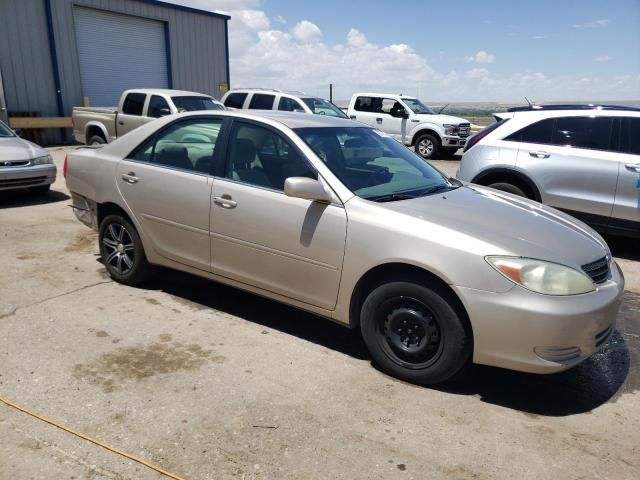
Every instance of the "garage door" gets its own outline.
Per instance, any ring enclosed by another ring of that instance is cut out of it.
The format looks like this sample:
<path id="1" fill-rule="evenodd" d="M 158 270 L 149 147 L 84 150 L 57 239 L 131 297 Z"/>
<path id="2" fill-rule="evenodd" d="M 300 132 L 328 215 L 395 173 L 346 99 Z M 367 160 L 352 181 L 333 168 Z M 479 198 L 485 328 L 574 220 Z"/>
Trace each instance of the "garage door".
<path id="1" fill-rule="evenodd" d="M 132 88 L 168 88 L 168 83 L 165 26 L 163 22 L 156 21 L 84 8 L 76 7 L 74 13 L 77 45 L 78 49 L 83 95 L 88 97 L 92 106 L 113 106 L 117 104 L 121 94 L 124 90 Z"/>

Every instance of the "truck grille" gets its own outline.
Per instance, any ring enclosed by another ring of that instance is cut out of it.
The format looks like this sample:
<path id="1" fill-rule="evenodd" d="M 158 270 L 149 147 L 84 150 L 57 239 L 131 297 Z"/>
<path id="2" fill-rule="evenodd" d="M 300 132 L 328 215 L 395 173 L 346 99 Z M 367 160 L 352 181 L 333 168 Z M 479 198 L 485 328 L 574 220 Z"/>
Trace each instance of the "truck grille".
<path id="1" fill-rule="evenodd" d="M 459 136 L 465 138 L 463 137 L 468 137 L 470 132 L 470 124 L 468 123 L 462 123 L 460 124 L 459 125 Z"/>
<path id="2" fill-rule="evenodd" d="M 28 160 L 10 160 L 6 161 L 0 161 L 0 167 L 14 167 L 25 166 L 29 165 L 30 161 Z"/>
<path id="3" fill-rule="evenodd" d="M 604 283 L 609 277 L 610 270 L 609 269 L 609 261 L 607 257 L 604 257 L 600 259 L 588 264 L 582 265 L 582 270 L 592 279 L 594 283 L 599 284 Z"/>

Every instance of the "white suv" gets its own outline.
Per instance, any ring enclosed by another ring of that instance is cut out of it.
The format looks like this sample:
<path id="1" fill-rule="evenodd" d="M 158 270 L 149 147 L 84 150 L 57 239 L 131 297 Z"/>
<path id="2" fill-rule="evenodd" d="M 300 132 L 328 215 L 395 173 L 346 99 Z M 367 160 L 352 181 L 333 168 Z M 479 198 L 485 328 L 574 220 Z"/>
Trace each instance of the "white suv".
<path id="1" fill-rule="evenodd" d="M 325 115 L 343 118 L 348 118 L 342 110 L 332 103 L 324 99 L 299 92 L 284 91 L 273 89 L 247 88 L 230 90 L 222 97 L 222 102 L 227 108 L 236 109 L 273 110 L 299 112 L 314 114 Z"/>
<path id="2" fill-rule="evenodd" d="M 458 179 L 488 186 L 517 195 L 527 197 L 562 210 L 584 221 L 602 232 L 640 238 L 640 109 L 618 106 L 572 105 L 543 105 L 512 109 L 508 112 L 494 115 L 498 121 L 468 139 L 457 175 Z"/>

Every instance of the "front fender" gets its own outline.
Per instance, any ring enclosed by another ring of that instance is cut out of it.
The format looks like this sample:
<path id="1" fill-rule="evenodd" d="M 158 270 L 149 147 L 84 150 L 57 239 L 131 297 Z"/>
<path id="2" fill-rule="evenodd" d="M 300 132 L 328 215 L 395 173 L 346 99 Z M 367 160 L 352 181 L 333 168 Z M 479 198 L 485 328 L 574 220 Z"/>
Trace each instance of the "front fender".
<path id="1" fill-rule="evenodd" d="M 420 121 L 419 123 L 414 123 L 409 119 L 410 131 L 408 137 L 410 139 L 410 143 L 413 144 L 417 136 L 426 131 L 434 132 L 439 138 L 441 140 L 445 133 L 443 127 L 435 123 L 431 122 Z"/>

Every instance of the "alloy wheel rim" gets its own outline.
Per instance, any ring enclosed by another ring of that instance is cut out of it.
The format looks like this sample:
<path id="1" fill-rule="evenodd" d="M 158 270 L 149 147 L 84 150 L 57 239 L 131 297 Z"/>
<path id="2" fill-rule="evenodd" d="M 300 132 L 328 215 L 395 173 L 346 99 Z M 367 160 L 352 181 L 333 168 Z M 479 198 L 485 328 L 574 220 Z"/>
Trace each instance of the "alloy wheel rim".
<path id="1" fill-rule="evenodd" d="M 431 155 L 434 149 L 434 146 L 432 141 L 428 139 L 424 139 L 419 142 L 418 148 L 421 155 L 426 156 Z"/>
<path id="2" fill-rule="evenodd" d="M 114 223 L 108 226 L 104 233 L 102 241 L 107 253 L 105 261 L 105 265 L 113 270 L 120 275 L 125 275 L 131 271 L 134 266 L 135 254 L 135 247 L 131 235 L 123 225 Z"/>
<path id="3" fill-rule="evenodd" d="M 418 300 L 406 297 L 398 297 L 385 302 L 381 307 L 378 325 L 379 329 L 379 340 L 383 349 L 388 357 L 396 363 L 408 368 L 415 369 L 425 368 L 436 362 L 442 351 L 444 339 L 437 316 L 425 304 Z"/>

